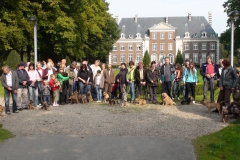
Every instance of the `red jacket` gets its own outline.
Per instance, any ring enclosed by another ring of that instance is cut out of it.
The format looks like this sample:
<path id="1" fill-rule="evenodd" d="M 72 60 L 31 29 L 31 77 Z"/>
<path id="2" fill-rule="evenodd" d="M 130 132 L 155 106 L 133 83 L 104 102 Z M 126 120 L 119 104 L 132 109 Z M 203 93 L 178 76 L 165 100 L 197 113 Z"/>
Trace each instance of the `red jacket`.
<path id="1" fill-rule="evenodd" d="M 49 85 L 50 85 L 52 91 L 55 91 L 59 89 L 59 86 L 55 86 L 55 83 L 53 79 L 50 79 Z"/>

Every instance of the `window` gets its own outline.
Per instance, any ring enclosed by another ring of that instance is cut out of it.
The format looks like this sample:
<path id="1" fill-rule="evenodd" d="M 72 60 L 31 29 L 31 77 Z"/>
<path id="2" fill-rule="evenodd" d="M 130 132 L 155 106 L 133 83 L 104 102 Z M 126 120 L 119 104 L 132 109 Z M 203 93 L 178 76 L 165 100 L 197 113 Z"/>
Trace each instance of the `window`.
<path id="1" fill-rule="evenodd" d="M 157 44 L 152 44 L 152 49 L 153 51 L 157 50 Z"/>
<path id="2" fill-rule="evenodd" d="M 213 32 L 210 37 L 213 38 L 215 38 L 215 36 Z"/>
<path id="3" fill-rule="evenodd" d="M 130 34 L 129 37 L 130 39 L 133 38 L 133 35 Z"/>
<path id="4" fill-rule="evenodd" d="M 189 50 L 189 44 L 185 44 L 185 50 Z"/>
<path id="5" fill-rule="evenodd" d="M 190 37 L 190 33 L 188 32 L 185 33 L 185 38 L 189 38 Z"/>
<path id="6" fill-rule="evenodd" d="M 117 63 L 117 55 L 113 55 L 112 57 L 113 63 Z"/>
<path id="7" fill-rule="evenodd" d="M 123 45 L 122 44 L 120 50 L 123 51 L 125 50 L 125 46 Z"/>
<path id="8" fill-rule="evenodd" d="M 206 38 L 207 37 L 207 33 L 205 32 L 202 33 L 202 38 Z"/>
<path id="9" fill-rule="evenodd" d="M 211 43 L 210 48 L 210 50 L 215 50 L 215 44 L 213 43 Z"/>
<path id="10" fill-rule="evenodd" d="M 173 64 L 174 60 L 174 58 L 172 54 L 169 54 L 168 56 L 170 60 L 170 63 Z"/>
<path id="11" fill-rule="evenodd" d="M 189 60 L 189 53 L 185 53 L 185 60 Z"/>
<path id="12" fill-rule="evenodd" d="M 194 63 L 198 63 L 198 53 L 194 53 L 193 56 L 193 61 Z"/>
<path id="13" fill-rule="evenodd" d="M 125 63 L 125 55 L 121 55 L 120 59 L 121 63 Z"/>
<path id="14" fill-rule="evenodd" d="M 129 54 L 128 58 L 128 62 L 133 61 L 133 54 Z"/>
<path id="15" fill-rule="evenodd" d="M 136 60 L 138 64 L 141 60 L 141 54 L 137 54 L 137 57 Z"/>
<path id="16" fill-rule="evenodd" d="M 210 55 L 212 58 L 212 60 L 215 64 L 215 55 L 216 54 L 212 53 Z"/>
<path id="17" fill-rule="evenodd" d="M 206 53 L 203 53 L 202 56 L 202 63 L 205 63 L 206 61 Z"/>
<path id="18" fill-rule="evenodd" d="M 168 44 L 168 50 L 173 50 L 173 44 Z"/>
<path id="19" fill-rule="evenodd" d="M 156 54 L 152 54 L 151 57 L 151 61 L 155 61 L 156 63 L 157 56 L 156 58 Z"/>
<path id="20" fill-rule="evenodd" d="M 141 34 L 139 33 L 137 33 L 136 36 L 137 38 L 141 38 Z"/>
<path id="21" fill-rule="evenodd" d="M 157 39 L 157 34 L 155 33 L 151 34 L 153 35 L 153 39 Z"/>
<path id="22" fill-rule="evenodd" d="M 117 46 L 115 44 L 113 47 L 113 51 L 117 51 Z"/>
<path id="23" fill-rule="evenodd" d="M 206 50 L 206 44 L 202 44 L 202 50 Z"/>
<path id="24" fill-rule="evenodd" d="M 164 55 L 162 54 L 160 54 L 159 58 L 159 62 L 162 64 L 164 64 L 165 60 L 164 62 Z"/>
<path id="25" fill-rule="evenodd" d="M 168 35 L 168 39 L 172 39 L 172 33 L 169 33 Z"/>
<path id="26" fill-rule="evenodd" d="M 198 45 L 199 44 L 195 43 L 193 45 L 193 50 L 198 50 Z"/>
<path id="27" fill-rule="evenodd" d="M 193 37 L 196 38 L 198 38 L 198 34 L 196 32 Z"/>
<path id="28" fill-rule="evenodd" d="M 164 50 L 164 44 L 160 44 L 160 50 Z"/>
<path id="29" fill-rule="evenodd" d="M 128 48 L 129 51 L 132 51 L 133 50 L 133 46 L 131 45 L 129 45 Z"/>
<path id="30" fill-rule="evenodd" d="M 140 51 L 141 49 L 141 45 L 137 45 L 137 51 Z"/>
<path id="31" fill-rule="evenodd" d="M 121 38 L 125 38 L 125 34 L 123 32 L 121 35 Z"/>
<path id="32" fill-rule="evenodd" d="M 160 35 L 160 39 L 164 39 L 164 33 L 161 33 Z"/>

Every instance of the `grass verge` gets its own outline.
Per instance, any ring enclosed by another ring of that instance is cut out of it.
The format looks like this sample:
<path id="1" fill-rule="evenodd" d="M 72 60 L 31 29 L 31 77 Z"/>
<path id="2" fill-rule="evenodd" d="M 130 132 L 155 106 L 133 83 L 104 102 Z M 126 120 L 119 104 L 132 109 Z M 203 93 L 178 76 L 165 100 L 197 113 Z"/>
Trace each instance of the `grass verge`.
<path id="1" fill-rule="evenodd" d="M 197 138 L 198 139 L 193 140 L 193 145 L 194 145 L 198 160 L 217 160 L 221 159 L 238 160 L 240 159 L 240 151 L 239 153 L 240 147 L 240 120 L 237 120 L 231 124 L 227 127 L 215 133 Z"/>
<path id="2" fill-rule="evenodd" d="M 2 142 L 7 139 L 14 137 L 14 135 L 9 131 L 2 128 L 2 124 L 0 124 L 0 142 Z"/>

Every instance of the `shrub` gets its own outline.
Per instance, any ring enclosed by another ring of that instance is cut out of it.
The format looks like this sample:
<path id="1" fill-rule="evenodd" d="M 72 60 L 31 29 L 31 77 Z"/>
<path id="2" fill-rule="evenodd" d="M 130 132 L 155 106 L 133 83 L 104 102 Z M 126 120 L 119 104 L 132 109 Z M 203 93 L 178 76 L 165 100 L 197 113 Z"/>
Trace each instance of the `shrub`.
<path id="1" fill-rule="evenodd" d="M 17 52 L 16 50 L 12 50 L 9 54 L 5 63 L 5 65 L 8 65 L 12 70 L 16 69 L 16 67 L 20 64 L 21 60 L 20 56 Z"/>
<path id="2" fill-rule="evenodd" d="M 150 57 L 148 51 L 146 50 L 144 54 L 143 63 L 146 68 L 148 68 L 150 63 Z"/>
<path id="3" fill-rule="evenodd" d="M 179 49 L 178 51 L 175 63 L 177 64 L 178 63 L 182 65 L 184 62 L 183 57 Z"/>

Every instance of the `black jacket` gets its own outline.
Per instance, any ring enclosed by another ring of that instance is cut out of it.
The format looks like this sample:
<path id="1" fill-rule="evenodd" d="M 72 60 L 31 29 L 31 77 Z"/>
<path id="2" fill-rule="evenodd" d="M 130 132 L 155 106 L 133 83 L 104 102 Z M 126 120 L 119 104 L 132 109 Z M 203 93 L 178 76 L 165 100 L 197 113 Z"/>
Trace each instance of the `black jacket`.
<path id="1" fill-rule="evenodd" d="M 147 69 L 143 67 L 143 80 L 140 79 L 140 71 L 139 67 L 140 66 L 136 67 L 135 72 L 135 82 L 138 83 L 142 82 L 146 82 Z"/>
<path id="2" fill-rule="evenodd" d="M 22 69 L 22 71 L 19 69 L 16 70 L 16 71 L 19 81 L 19 88 L 24 88 L 28 87 L 29 82 L 30 84 L 30 79 L 28 74 L 26 70 L 24 69 Z M 27 81 L 26 85 L 23 85 L 23 81 Z"/>
<path id="3" fill-rule="evenodd" d="M 147 70 L 147 76 L 146 74 L 147 78 L 146 77 L 147 81 L 147 85 L 151 87 L 156 86 L 158 85 L 159 71 L 160 70 L 156 69 L 153 71 L 152 72 L 151 68 Z M 154 83 L 151 83 L 152 80 Z"/>
<path id="4" fill-rule="evenodd" d="M 230 66 L 227 68 L 223 68 L 220 79 L 220 87 L 224 87 L 226 89 L 236 88 L 237 86 L 238 81 L 238 77 L 235 69 Z M 225 69 L 226 71 L 225 76 L 224 73 Z"/>
<path id="5" fill-rule="evenodd" d="M 127 80 L 126 77 L 128 70 L 126 67 L 125 69 L 121 69 L 118 75 L 118 78 L 120 82 L 120 84 L 127 84 Z"/>

